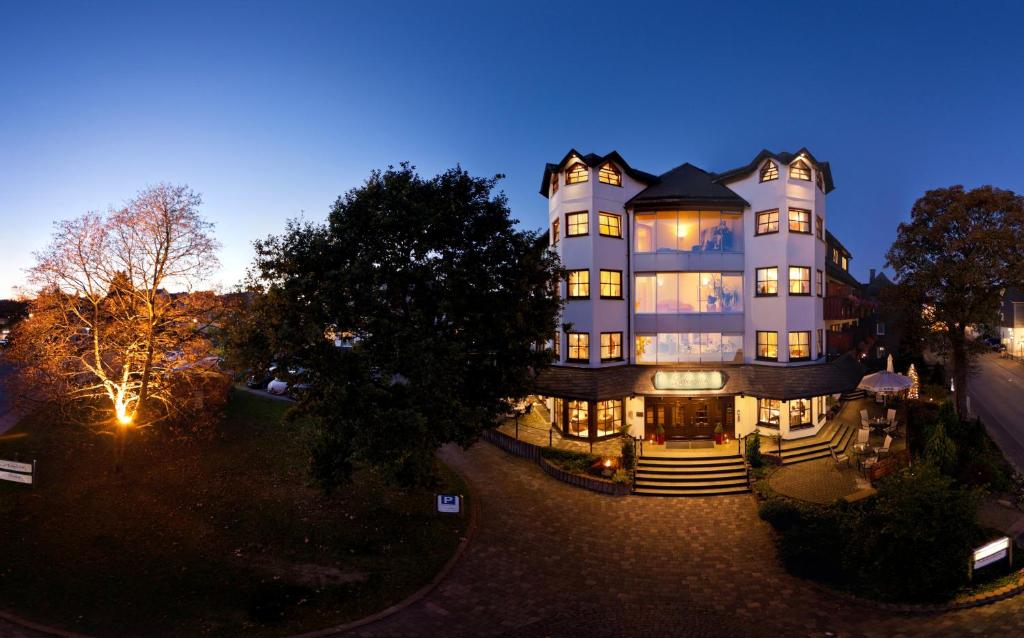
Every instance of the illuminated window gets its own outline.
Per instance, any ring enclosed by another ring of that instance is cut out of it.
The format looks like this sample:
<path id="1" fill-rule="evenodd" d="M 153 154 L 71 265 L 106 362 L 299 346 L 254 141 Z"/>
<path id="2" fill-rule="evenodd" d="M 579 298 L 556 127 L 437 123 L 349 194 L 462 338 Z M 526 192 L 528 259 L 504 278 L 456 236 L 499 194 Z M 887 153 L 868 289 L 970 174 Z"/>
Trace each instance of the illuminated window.
<path id="1" fill-rule="evenodd" d="M 757 220 L 756 229 L 756 234 L 761 235 L 771 233 L 777 233 L 779 230 L 779 211 L 777 210 L 758 212 L 755 220 Z"/>
<path id="2" fill-rule="evenodd" d="M 824 353 L 823 334 L 823 330 L 819 328 L 817 331 L 816 336 L 817 356 L 820 358 Z"/>
<path id="3" fill-rule="evenodd" d="M 765 360 L 778 360 L 778 333 L 774 331 L 756 331 L 757 345 L 757 358 Z"/>
<path id="4" fill-rule="evenodd" d="M 816 287 L 816 295 L 822 298 L 824 291 L 823 276 L 823 272 L 820 270 L 816 270 L 816 279 L 815 283 Z"/>
<path id="5" fill-rule="evenodd" d="M 789 333 L 789 358 L 791 361 L 800 360 L 805 360 L 810 359 L 810 331 L 793 331 Z"/>
<path id="6" fill-rule="evenodd" d="M 647 253 L 655 251 L 655 224 L 656 216 L 653 214 L 635 214 L 634 249 L 636 253 Z"/>
<path id="7" fill-rule="evenodd" d="M 758 424 L 778 428 L 780 423 L 780 401 L 773 399 L 759 399 L 757 400 L 758 414 Z"/>
<path id="8" fill-rule="evenodd" d="M 621 186 L 621 182 L 622 180 L 620 171 L 611 163 L 607 163 L 599 169 L 599 182 L 609 184 L 615 186 Z"/>
<path id="9" fill-rule="evenodd" d="M 551 233 L 552 237 L 552 245 L 556 245 L 559 240 L 559 219 L 555 219 L 552 223 L 552 229 Z"/>
<path id="10" fill-rule="evenodd" d="M 816 235 L 818 239 L 824 241 L 823 224 L 823 218 L 820 216 L 816 216 Z"/>
<path id="11" fill-rule="evenodd" d="M 798 160 L 790 165 L 789 174 L 791 179 L 796 179 L 804 181 L 811 181 L 811 171 L 809 166 L 802 160 Z"/>
<path id="12" fill-rule="evenodd" d="M 550 192 L 552 195 L 558 192 L 559 186 L 559 181 L 557 173 L 554 174 L 552 174 L 550 182 Z"/>
<path id="13" fill-rule="evenodd" d="M 566 185 L 587 182 L 589 178 L 589 172 L 587 168 L 584 164 L 579 162 L 575 163 L 566 170 Z"/>
<path id="14" fill-rule="evenodd" d="M 768 159 L 762 167 L 760 173 L 760 182 L 772 181 L 778 179 L 779 175 L 778 165 L 774 162 Z"/>
<path id="15" fill-rule="evenodd" d="M 768 267 L 766 268 L 760 268 L 756 269 L 756 296 L 774 296 L 778 294 L 778 267 Z"/>
<path id="16" fill-rule="evenodd" d="M 567 297 L 570 299 L 586 299 L 590 297 L 589 286 L 589 270 L 573 270 L 568 272 L 567 280 L 568 284 Z"/>
<path id="17" fill-rule="evenodd" d="M 603 212 L 599 212 L 599 234 L 603 236 L 622 238 L 621 215 Z"/>
<path id="18" fill-rule="evenodd" d="M 811 421 L 811 404 L 809 399 L 794 399 L 789 401 L 789 424 L 791 429 L 795 427 L 810 425 Z"/>
<path id="19" fill-rule="evenodd" d="M 585 362 L 589 361 L 589 333 L 567 333 L 567 360 L 577 362 Z"/>
<path id="20" fill-rule="evenodd" d="M 810 219 L 811 215 L 810 211 L 802 209 L 794 209 L 790 208 L 788 214 L 788 228 L 790 232 L 809 234 L 811 233 L 811 226 Z"/>
<path id="21" fill-rule="evenodd" d="M 601 341 L 600 345 L 601 349 L 601 359 L 605 361 L 622 359 L 622 332 L 610 332 L 608 333 L 601 333 L 600 337 Z"/>
<path id="22" fill-rule="evenodd" d="M 819 190 L 824 191 L 823 176 L 820 169 L 816 174 L 816 184 Z"/>
<path id="23" fill-rule="evenodd" d="M 614 434 L 622 427 L 623 419 L 623 402 L 620 398 L 619 400 L 610 400 L 597 402 L 596 407 L 596 420 L 597 436 L 606 436 Z"/>
<path id="24" fill-rule="evenodd" d="M 566 219 L 567 223 L 566 228 L 566 237 L 581 236 L 586 236 L 589 232 L 589 215 L 588 211 L 581 211 L 566 214 Z"/>
<path id="25" fill-rule="evenodd" d="M 810 295 L 810 267 L 789 266 L 789 295 Z"/>
<path id="26" fill-rule="evenodd" d="M 613 270 L 600 270 L 600 294 L 601 298 L 610 299 L 622 299 L 622 272 Z"/>
<path id="27" fill-rule="evenodd" d="M 589 404 L 585 401 L 567 401 L 567 414 L 568 418 L 566 431 L 569 435 L 584 437 L 589 437 Z"/>
<path id="28" fill-rule="evenodd" d="M 848 259 L 846 256 L 842 256 L 841 259 L 841 266 L 844 271 L 848 270 Z"/>
<path id="29" fill-rule="evenodd" d="M 840 265 L 840 261 L 839 252 L 837 248 L 832 248 L 831 254 L 832 256 L 832 260 L 836 265 Z"/>

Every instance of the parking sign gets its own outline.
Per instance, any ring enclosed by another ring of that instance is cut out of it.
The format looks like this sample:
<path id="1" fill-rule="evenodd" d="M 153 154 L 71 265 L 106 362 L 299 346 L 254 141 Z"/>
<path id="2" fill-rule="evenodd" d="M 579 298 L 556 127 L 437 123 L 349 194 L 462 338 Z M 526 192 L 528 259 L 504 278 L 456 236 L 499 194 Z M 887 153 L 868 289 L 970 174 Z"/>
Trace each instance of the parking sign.
<path id="1" fill-rule="evenodd" d="M 461 507 L 461 496 L 453 494 L 438 494 L 436 499 L 437 507 L 437 511 L 441 513 L 452 513 L 456 514 L 460 513 Z"/>

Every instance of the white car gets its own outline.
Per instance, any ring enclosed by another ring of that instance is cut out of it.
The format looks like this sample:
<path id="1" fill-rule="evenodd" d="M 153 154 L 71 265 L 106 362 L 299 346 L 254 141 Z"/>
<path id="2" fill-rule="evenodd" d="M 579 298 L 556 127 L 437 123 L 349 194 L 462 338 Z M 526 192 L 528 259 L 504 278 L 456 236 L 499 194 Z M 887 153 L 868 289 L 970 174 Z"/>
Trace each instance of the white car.
<path id="1" fill-rule="evenodd" d="M 267 384 L 266 391 L 271 394 L 281 395 L 285 394 L 288 388 L 288 383 L 282 379 L 275 378 Z"/>

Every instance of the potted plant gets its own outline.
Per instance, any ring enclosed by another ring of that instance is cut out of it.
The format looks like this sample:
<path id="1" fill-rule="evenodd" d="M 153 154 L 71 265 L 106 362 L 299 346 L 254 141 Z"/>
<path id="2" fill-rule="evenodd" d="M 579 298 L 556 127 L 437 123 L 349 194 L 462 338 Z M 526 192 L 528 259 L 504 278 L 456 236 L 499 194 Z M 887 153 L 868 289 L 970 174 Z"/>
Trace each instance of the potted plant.
<path id="1" fill-rule="evenodd" d="M 719 423 L 715 425 L 714 434 L 715 443 L 719 445 L 724 444 L 724 430 L 722 425 L 723 424 Z"/>
<path id="2" fill-rule="evenodd" d="M 655 443 L 660 445 L 665 443 L 665 429 L 663 425 L 659 423 L 656 429 L 656 436 Z"/>

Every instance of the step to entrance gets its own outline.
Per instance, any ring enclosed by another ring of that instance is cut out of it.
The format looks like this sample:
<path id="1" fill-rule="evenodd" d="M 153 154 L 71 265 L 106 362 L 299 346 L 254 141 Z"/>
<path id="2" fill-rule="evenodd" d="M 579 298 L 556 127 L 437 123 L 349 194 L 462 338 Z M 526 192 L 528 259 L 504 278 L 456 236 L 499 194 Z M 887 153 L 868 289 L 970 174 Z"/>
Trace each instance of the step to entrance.
<path id="1" fill-rule="evenodd" d="M 642 456 L 638 459 L 635 471 L 634 493 L 649 496 L 709 496 L 744 493 L 749 491 L 746 466 L 742 457 L 737 454 L 730 455 L 700 456 L 672 455 Z"/>
<path id="2" fill-rule="evenodd" d="M 827 426 L 830 430 L 824 430 L 806 442 L 793 444 L 782 448 L 781 453 L 777 450 L 766 450 L 765 454 L 780 459 L 782 466 L 830 457 L 833 449 L 838 453 L 844 452 L 853 436 L 853 429 L 839 422 Z"/>

